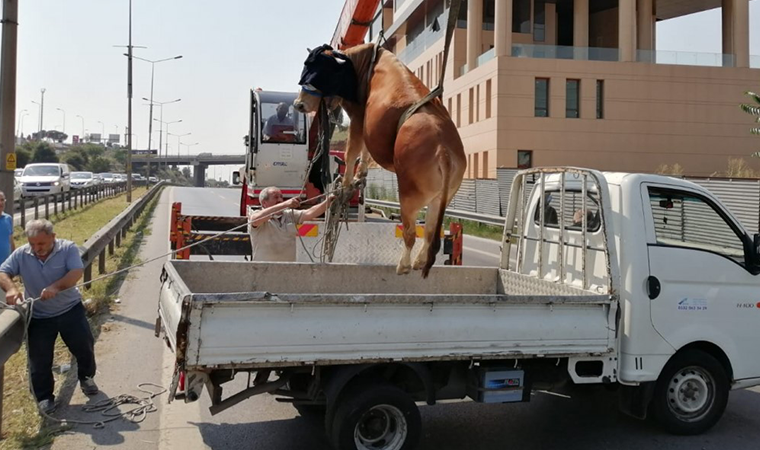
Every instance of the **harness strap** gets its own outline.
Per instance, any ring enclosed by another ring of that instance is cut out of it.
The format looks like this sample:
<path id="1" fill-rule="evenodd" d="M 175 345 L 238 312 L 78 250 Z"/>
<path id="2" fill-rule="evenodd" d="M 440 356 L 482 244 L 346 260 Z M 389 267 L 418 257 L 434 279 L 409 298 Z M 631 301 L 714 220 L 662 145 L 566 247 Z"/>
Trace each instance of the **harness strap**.
<path id="1" fill-rule="evenodd" d="M 461 0 L 450 0 L 450 6 L 444 46 L 443 58 L 438 86 L 420 100 L 408 108 L 402 115 L 399 120 L 397 127 L 397 132 L 407 119 L 423 106 L 437 97 L 442 97 L 445 74 L 450 46 L 451 41 L 458 17 L 461 4 Z"/>

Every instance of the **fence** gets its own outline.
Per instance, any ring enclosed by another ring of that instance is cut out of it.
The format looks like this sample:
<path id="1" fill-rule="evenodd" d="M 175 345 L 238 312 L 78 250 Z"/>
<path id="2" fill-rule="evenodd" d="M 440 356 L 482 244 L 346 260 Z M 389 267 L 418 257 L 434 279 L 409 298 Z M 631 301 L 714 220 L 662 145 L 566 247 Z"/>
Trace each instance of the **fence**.
<path id="1" fill-rule="evenodd" d="M 451 203 L 449 208 L 468 213 L 495 216 L 505 216 L 512 182 L 517 172 L 517 169 L 497 169 L 497 179 L 465 179 Z M 749 233 L 760 233 L 760 180 L 732 179 L 690 178 L 685 178 L 707 189 L 727 207 L 743 225 Z M 368 197 L 378 199 L 397 198 L 398 186 L 395 174 L 383 169 L 370 169 L 367 177 Z"/>
<path id="2" fill-rule="evenodd" d="M 14 225 L 21 225 L 23 228 L 26 224 L 28 211 L 34 208 L 33 215 L 34 219 L 42 218 L 49 219 L 52 211 L 53 215 L 63 213 L 67 210 L 77 209 L 102 199 L 118 195 L 126 191 L 126 183 L 118 183 L 114 184 L 104 184 L 71 190 L 67 192 L 22 198 L 14 201 L 14 212 L 19 214 L 20 218 L 17 221 L 14 217 Z M 40 214 L 44 211 L 44 215 Z"/>
<path id="3" fill-rule="evenodd" d="M 150 201 L 160 190 L 165 183 L 161 182 L 157 184 L 147 193 L 102 228 L 80 247 L 80 253 L 84 266 L 84 282 L 92 281 L 92 267 L 96 259 L 98 260 L 98 269 L 100 274 L 105 274 L 106 250 L 110 256 L 114 251 L 114 246 L 120 246 L 123 238 Z M 2 409 L 4 365 L 8 358 L 14 354 L 20 349 L 24 333 L 23 324 L 17 312 L 8 310 L 0 310 L 0 432 L 2 428 Z M 118 185 L 106 185 L 101 189 L 87 188 L 66 193 L 66 199 L 70 201 L 72 197 L 81 199 L 90 196 L 95 196 L 99 193 L 118 192 Z M 87 204 L 80 201 L 80 205 Z"/>

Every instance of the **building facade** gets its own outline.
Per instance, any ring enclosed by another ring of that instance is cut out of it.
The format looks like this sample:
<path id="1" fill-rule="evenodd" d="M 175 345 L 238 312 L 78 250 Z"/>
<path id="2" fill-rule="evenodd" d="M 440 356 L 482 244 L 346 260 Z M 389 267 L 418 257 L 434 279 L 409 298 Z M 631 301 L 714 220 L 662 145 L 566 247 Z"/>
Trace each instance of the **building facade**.
<path id="1" fill-rule="evenodd" d="M 748 132 L 754 121 L 738 107 L 747 101 L 746 91 L 760 89 L 760 73 L 749 54 L 749 0 L 463 0 L 445 71 L 443 100 L 459 130 L 468 155 L 468 178 L 494 178 L 497 167 L 520 168 L 533 166 L 572 165 L 608 170 L 652 172 L 663 164 L 682 166 L 685 174 L 706 176 L 726 170 L 729 158 L 743 158 L 760 170 L 760 161 L 749 156 L 760 149 L 760 138 Z M 382 27 L 390 48 L 431 90 L 437 83 L 441 72 L 448 11 L 443 0 L 388 0 L 381 3 L 381 10 L 369 31 L 372 39 Z M 722 54 L 656 52 L 656 22 L 715 8 L 722 8 Z"/>

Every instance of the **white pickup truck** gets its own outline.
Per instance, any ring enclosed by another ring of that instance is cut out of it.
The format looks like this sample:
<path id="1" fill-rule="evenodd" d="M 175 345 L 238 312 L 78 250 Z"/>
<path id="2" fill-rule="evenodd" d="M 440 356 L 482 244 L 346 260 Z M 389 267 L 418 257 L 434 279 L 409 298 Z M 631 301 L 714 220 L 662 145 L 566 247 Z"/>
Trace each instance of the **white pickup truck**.
<path id="1" fill-rule="evenodd" d="M 409 449 L 417 446 L 421 427 L 417 401 L 433 405 L 440 400 L 466 398 L 485 403 L 529 401 L 531 391 L 597 383 L 616 388 L 622 411 L 641 419 L 651 414 L 667 431 L 680 434 L 700 434 L 714 425 L 724 412 L 730 390 L 760 384 L 760 323 L 758 242 L 710 192 L 688 181 L 655 175 L 610 173 L 570 168 L 523 170 L 514 180 L 505 227 L 501 267 L 434 267 L 428 279 L 396 275 L 392 266 L 341 264 L 172 261 L 165 264 L 157 325 L 177 357 L 171 393 L 196 402 L 205 386 L 212 400 L 211 413 L 217 413 L 256 394 L 270 393 L 300 409 L 322 409 L 329 438 L 337 449 Z M 240 372 L 249 372 L 248 388 L 223 398 L 222 386 Z"/>

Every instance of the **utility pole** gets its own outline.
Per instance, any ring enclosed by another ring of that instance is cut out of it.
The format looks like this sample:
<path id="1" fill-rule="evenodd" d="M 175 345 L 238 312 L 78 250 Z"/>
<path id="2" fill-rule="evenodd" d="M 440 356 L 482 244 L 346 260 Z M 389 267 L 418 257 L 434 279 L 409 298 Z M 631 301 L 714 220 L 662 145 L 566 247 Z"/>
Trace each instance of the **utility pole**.
<path id="1" fill-rule="evenodd" d="M 2 37 L 2 47 L 0 51 L 0 188 L 7 197 L 5 211 L 13 217 L 14 209 L 14 173 L 16 157 L 15 150 L 15 119 L 16 97 L 17 54 L 18 0 L 3 0 Z M 0 365 L 0 387 L 2 384 L 3 369 Z M 0 418 L 2 415 L 2 408 L 0 404 Z M 0 397 L 3 392 L 0 388 Z"/>
<path id="2" fill-rule="evenodd" d="M 132 198 L 132 138 L 131 136 L 133 132 L 132 121 L 132 98 L 133 94 L 132 77 L 133 50 L 132 43 L 132 0 L 129 0 L 129 29 L 128 52 L 128 116 L 127 153 L 127 165 L 126 169 L 127 175 L 127 190 L 126 201 L 131 204 Z"/>

